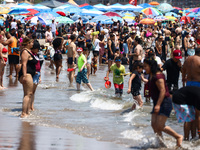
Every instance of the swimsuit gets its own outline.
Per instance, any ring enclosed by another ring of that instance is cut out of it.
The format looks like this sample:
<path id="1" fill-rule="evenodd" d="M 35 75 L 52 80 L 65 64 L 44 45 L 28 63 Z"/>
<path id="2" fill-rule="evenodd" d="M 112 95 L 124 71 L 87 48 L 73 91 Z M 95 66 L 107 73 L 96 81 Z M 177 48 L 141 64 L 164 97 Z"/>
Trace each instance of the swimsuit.
<path id="1" fill-rule="evenodd" d="M 36 67 L 35 66 L 38 62 L 35 58 L 33 54 L 27 50 L 26 50 L 30 55 L 33 59 L 32 60 L 28 60 L 27 63 L 27 74 L 31 74 L 32 78 L 35 74 L 36 72 Z M 19 73 L 19 80 L 20 78 L 23 74 L 22 67 L 23 69 L 23 64 L 22 66 Z"/>

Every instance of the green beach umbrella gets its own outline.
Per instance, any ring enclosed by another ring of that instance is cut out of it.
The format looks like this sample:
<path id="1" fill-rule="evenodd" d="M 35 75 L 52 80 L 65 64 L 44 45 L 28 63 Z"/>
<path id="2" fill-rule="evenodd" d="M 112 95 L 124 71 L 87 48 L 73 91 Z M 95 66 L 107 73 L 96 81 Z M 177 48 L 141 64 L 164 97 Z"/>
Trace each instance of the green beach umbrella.
<path id="1" fill-rule="evenodd" d="M 74 23 L 74 21 L 67 17 L 59 16 L 61 17 L 56 17 L 55 21 L 59 23 L 67 24 L 67 23 L 71 24 L 69 23 Z"/>

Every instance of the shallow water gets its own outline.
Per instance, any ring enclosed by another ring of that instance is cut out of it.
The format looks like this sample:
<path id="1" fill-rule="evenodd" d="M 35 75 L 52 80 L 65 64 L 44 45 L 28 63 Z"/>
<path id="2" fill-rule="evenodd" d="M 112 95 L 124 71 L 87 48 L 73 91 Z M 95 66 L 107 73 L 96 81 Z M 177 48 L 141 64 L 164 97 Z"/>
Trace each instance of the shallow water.
<path id="1" fill-rule="evenodd" d="M 82 90 L 79 92 L 76 91 L 76 86 L 74 81 L 74 88 L 68 88 L 69 83 L 67 76 L 66 58 L 63 61 L 63 69 L 58 82 L 55 81 L 55 72 L 48 68 L 49 62 L 45 62 L 42 69 L 42 82 L 38 87 L 35 96 L 35 111 L 27 118 L 22 120 L 30 122 L 33 125 L 39 125 L 58 128 L 67 129 L 72 131 L 76 134 L 97 139 L 97 140 L 111 142 L 122 145 L 127 148 L 128 147 L 135 149 L 141 149 L 160 148 L 152 129 L 150 125 L 151 116 L 150 114 L 152 107 L 152 103 L 149 104 L 145 103 L 143 108 L 139 108 L 132 112 L 120 114 L 125 110 L 131 107 L 134 101 L 133 100 L 131 94 L 126 94 L 129 76 L 125 76 L 124 93 L 121 99 L 115 98 L 113 85 L 109 90 L 105 88 L 103 79 L 107 70 L 107 65 L 101 66 L 98 69 L 96 76 L 90 76 L 90 81 L 95 91 L 91 92 L 85 85 L 81 86 Z M 5 112 L 10 115 L 18 117 L 21 112 L 22 98 L 23 96 L 22 85 L 13 78 L 13 80 L 9 80 L 8 78 L 4 77 L 4 84 L 8 89 L 0 91 L 0 97 L 1 101 L 0 106 L 1 111 Z M 171 118 L 167 120 L 167 125 L 169 125 L 179 133 L 183 135 L 183 125 L 178 123 L 172 111 Z M 171 137 L 165 134 L 164 135 L 164 142 L 170 150 L 175 148 L 175 140 Z M 183 142 L 183 147 L 189 149 L 200 149 L 199 141 L 198 140 L 191 142 Z M 8 74 L 8 67 L 7 67 L 5 76 Z M 128 73 L 128 66 L 125 67 Z M 112 79 L 112 74 L 110 74 L 110 79 Z"/>

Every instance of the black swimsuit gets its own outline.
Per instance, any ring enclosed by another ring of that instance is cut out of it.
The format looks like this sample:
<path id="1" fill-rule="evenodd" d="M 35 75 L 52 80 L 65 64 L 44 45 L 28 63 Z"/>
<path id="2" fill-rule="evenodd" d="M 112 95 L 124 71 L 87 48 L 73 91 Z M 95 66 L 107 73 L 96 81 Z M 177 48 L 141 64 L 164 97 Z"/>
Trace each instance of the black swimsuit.
<path id="1" fill-rule="evenodd" d="M 61 50 L 56 50 L 54 56 L 54 61 L 62 60 L 62 54 Z"/>
<path id="2" fill-rule="evenodd" d="M 36 71 L 36 67 L 35 66 L 38 62 L 32 53 L 27 50 L 26 50 L 31 56 L 33 59 L 32 60 L 28 60 L 27 63 L 27 72 L 29 75 L 30 73 L 32 77 L 35 75 Z M 19 74 L 19 80 L 20 78 L 23 74 L 23 70 L 22 72 L 23 68 L 22 70 L 23 65 L 22 64 Z M 22 54 L 22 53 L 24 50 L 20 53 Z"/>

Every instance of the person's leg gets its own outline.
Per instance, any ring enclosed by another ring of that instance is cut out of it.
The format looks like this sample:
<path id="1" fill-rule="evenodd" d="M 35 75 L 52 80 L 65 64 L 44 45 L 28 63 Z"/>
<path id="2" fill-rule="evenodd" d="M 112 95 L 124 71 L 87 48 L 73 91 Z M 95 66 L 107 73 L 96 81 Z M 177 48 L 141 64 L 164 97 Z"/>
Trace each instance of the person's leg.
<path id="1" fill-rule="evenodd" d="M 15 71 L 16 73 L 15 77 L 18 78 L 19 66 L 18 64 L 14 64 Z"/>
<path id="2" fill-rule="evenodd" d="M 22 82 L 23 76 L 20 78 L 20 81 L 23 85 L 24 96 L 23 101 L 22 108 L 22 112 L 21 116 L 22 118 L 27 116 L 29 113 L 30 107 L 30 103 L 32 95 L 33 89 L 33 80 L 31 75 L 29 74 L 27 74 L 25 78 L 25 82 Z"/>
<path id="3" fill-rule="evenodd" d="M 14 69 L 14 64 L 10 64 L 10 73 L 8 77 L 12 77 L 13 67 Z"/>
<path id="4" fill-rule="evenodd" d="M 102 57 L 104 56 L 100 55 L 99 56 L 99 65 L 103 64 L 102 63 Z"/>
<path id="5" fill-rule="evenodd" d="M 91 91 L 95 91 L 94 90 L 90 83 L 86 83 L 87 87 L 88 86 Z"/>
<path id="6" fill-rule="evenodd" d="M 167 122 L 167 117 L 162 115 L 158 115 L 156 119 L 157 127 L 158 132 L 156 133 L 160 136 L 162 136 L 162 131 L 174 137 L 177 141 L 177 146 L 178 146 L 180 147 L 182 143 L 183 137 L 184 136 L 180 135 L 177 133 L 172 129 L 168 126 L 165 126 L 166 120 Z"/>
<path id="7" fill-rule="evenodd" d="M 62 64 L 62 60 L 57 60 L 59 61 L 55 61 L 56 69 L 56 77 L 58 80 L 59 76 L 59 75 L 61 71 Z"/>
<path id="8" fill-rule="evenodd" d="M 200 139 L 200 111 L 196 109 L 195 110 L 196 114 L 195 112 L 195 119 L 198 132 L 199 137 Z"/>
<path id="9" fill-rule="evenodd" d="M 37 84 L 33 84 L 33 94 L 31 98 L 30 109 L 30 110 L 34 111 L 34 103 L 35 93 L 37 86 Z"/>
<path id="10" fill-rule="evenodd" d="M 81 84 L 77 83 L 77 91 L 80 91 L 80 85 Z"/>
<path id="11" fill-rule="evenodd" d="M 159 115 L 155 114 L 152 114 L 151 121 L 151 125 L 153 129 L 155 134 L 158 132 L 157 129 L 157 116 Z"/>
<path id="12" fill-rule="evenodd" d="M 87 66 L 87 77 L 89 80 L 89 76 L 91 71 L 91 64 L 88 63 Z"/>
<path id="13" fill-rule="evenodd" d="M 4 65 L 1 61 L 0 64 L 0 89 L 3 88 L 3 79 L 4 69 Z"/>
<path id="14" fill-rule="evenodd" d="M 141 108 L 143 105 L 143 103 L 141 95 L 137 95 L 139 96 L 134 96 L 134 98 L 138 103 Z"/>
<path id="15" fill-rule="evenodd" d="M 112 60 L 108 60 L 108 70 L 112 64 Z"/>

